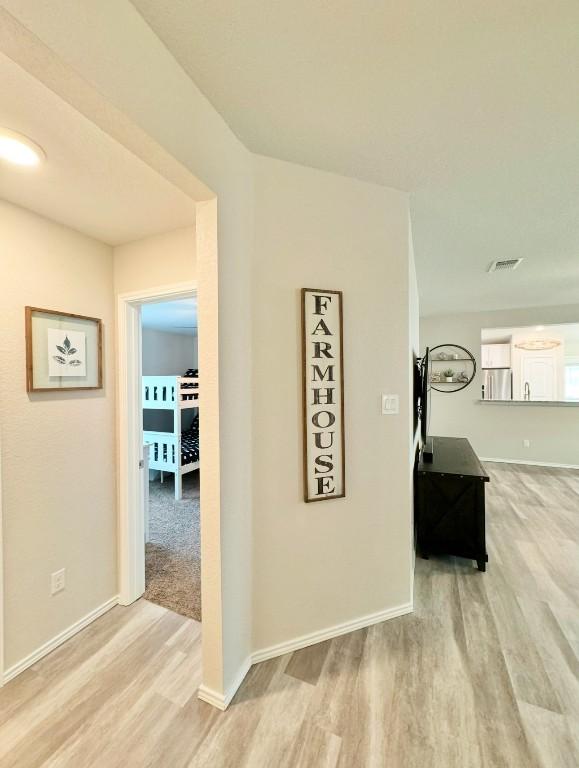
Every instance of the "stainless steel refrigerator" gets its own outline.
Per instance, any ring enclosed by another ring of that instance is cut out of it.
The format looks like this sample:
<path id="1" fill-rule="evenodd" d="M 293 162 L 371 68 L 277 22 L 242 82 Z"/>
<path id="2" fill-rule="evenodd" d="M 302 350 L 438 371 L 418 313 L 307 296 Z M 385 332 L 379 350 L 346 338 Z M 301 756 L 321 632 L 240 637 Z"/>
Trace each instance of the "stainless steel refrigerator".
<path id="1" fill-rule="evenodd" d="M 497 368 L 495 369 L 483 369 L 483 399 L 488 400 L 513 400 L 512 377 L 512 372 L 510 368 Z"/>

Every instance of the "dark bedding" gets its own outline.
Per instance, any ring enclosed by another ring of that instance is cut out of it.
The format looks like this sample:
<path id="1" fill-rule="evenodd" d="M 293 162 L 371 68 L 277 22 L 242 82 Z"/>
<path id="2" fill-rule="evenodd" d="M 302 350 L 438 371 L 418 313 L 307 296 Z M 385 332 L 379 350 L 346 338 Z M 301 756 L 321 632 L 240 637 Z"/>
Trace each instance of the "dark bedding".
<path id="1" fill-rule="evenodd" d="M 199 460 L 199 418 L 197 413 L 193 419 L 191 427 L 182 432 L 181 445 L 181 464 L 182 466 L 200 461 Z M 188 369 L 184 376 L 187 377 L 198 377 L 198 369 Z M 183 385 L 184 388 L 193 389 L 198 389 L 198 383 L 188 383 Z M 197 399 L 198 393 L 196 392 L 186 396 L 189 399 Z"/>
<path id="2" fill-rule="evenodd" d="M 196 413 L 192 422 L 190 428 L 183 430 L 181 437 L 181 464 L 182 466 L 199 461 L 199 417 Z"/>
<path id="3" fill-rule="evenodd" d="M 181 464 L 182 466 L 199 461 L 199 438 L 198 427 L 194 424 L 191 428 L 183 432 L 182 431 L 181 446 Z"/>
<path id="4" fill-rule="evenodd" d="M 181 391 L 181 395 L 183 400 L 194 400 L 198 399 L 198 382 L 182 382 Z M 198 376 L 198 369 L 188 369 L 185 374 L 183 378 L 195 377 L 196 379 Z M 193 391 L 185 393 L 183 390 L 193 390 Z"/>

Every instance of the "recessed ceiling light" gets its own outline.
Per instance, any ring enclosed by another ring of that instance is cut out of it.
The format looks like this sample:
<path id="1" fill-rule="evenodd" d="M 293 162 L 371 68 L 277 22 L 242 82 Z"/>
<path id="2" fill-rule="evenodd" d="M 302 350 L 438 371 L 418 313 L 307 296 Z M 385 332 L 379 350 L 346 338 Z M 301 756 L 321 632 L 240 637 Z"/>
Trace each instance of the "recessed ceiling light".
<path id="1" fill-rule="evenodd" d="M 13 164 L 26 167 L 34 167 L 39 165 L 45 158 L 45 154 L 41 147 L 23 135 L 8 129 L 0 128 L 0 159 L 4 160 Z"/>
<path id="2" fill-rule="evenodd" d="M 535 327 L 535 331 L 540 332 L 544 330 L 545 328 L 545 326 L 541 325 L 539 325 Z"/>

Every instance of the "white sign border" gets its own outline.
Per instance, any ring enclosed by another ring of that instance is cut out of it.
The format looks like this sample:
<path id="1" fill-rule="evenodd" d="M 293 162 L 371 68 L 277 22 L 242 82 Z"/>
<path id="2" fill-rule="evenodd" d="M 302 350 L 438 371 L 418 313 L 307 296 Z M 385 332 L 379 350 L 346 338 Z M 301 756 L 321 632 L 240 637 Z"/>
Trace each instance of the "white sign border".
<path id="1" fill-rule="evenodd" d="M 338 290 L 301 288 L 302 355 L 302 402 L 303 424 L 303 466 L 304 502 L 309 503 L 344 498 L 346 494 L 345 449 L 344 396 L 344 365 L 343 342 L 343 292 Z M 339 343 L 340 365 L 339 391 L 341 420 L 341 432 L 340 438 L 342 460 L 341 467 L 342 486 L 340 493 L 312 498 L 308 484 L 308 433 L 307 400 L 308 393 L 311 382 L 308 377 L 307 365 L 306 310 L 306 298 L 307 294 L 337 295 L 339 300 L 339 332 L 340 336 Z"/>

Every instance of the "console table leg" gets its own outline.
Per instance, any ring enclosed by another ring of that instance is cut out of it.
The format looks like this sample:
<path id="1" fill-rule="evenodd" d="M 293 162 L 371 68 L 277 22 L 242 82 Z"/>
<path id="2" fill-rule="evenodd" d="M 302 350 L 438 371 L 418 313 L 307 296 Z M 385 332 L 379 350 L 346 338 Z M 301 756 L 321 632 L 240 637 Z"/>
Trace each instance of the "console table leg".
<path id="1" fill-rule="evenodd" d="M 482 572 L 486 572 L 486 563 L 485 559 L 479 559 L 478 558 L 477 563 L 478 570 Z"/>

